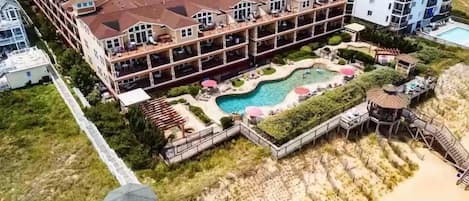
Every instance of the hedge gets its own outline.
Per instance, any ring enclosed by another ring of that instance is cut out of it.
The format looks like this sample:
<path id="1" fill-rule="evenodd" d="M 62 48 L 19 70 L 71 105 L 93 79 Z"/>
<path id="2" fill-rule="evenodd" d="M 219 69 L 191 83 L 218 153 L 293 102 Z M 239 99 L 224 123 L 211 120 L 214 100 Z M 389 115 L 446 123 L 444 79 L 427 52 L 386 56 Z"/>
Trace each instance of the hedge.
<path id="1" fill-rule="evenodd" d="M 395 83 L 402 80 L 398 73 L 392 69 L 384 68 L 369 72 L 364 74 L 344 86 L 328 91 L 321 95 L 313 97 L 303 102 L 298 106 L 267 118 L 258 124 L 258 128 L 274 139 L 276 144 L 281 144 L 309 130 L 346 109 L 350 108 L 363 101 L 366 95 L 366 91 L 376 86 L 381 86 L 390 83 Z"/>
<path id="2" fill-rule="evenodd" d="M 360 37 L 362 40 L 369 41 L 373 43 L 378 44 L 387 48 L 398 48 L 401 52 L 406 53 L 414 52 L 419 50 L 420 48 L 417 42 L 407 38 L 401 35 L 396 35 L 395 33 L 383 31 L 376 30 L 372 30 L 368 28 L 361 32 L 360 33 Z"/>
<path id="3" fill-rule="evenodd" d="M 189 110 L 196 116 L 204 123 L 207 124 L 212 122 L 210 118 L 206 115 L 200 107 L 189 105 Z"/>
<path id="4" fill-rule="evenodd" d="M 172 88 L 167 92 L 167 96 L 170 97 L 174 97 L 179 96 L 185 94 L 189 94 L 193 96 L 196 96 L 199 92 L 201 90 L 201 86 L 194 84 L 192 85 L 185 85 L 177 87 Z"/>
<path id="5" fill-rule="evenodd" d="M 343 49 L 339 49 L 338 56 L 348 60 L 359 60 L 365 63 L 366 64 L 374 64 L 374 60 L 375 61 L 373 57 L 365 53 L 358 51 L 349 49 L 345 49 L 341 48 Z"/>

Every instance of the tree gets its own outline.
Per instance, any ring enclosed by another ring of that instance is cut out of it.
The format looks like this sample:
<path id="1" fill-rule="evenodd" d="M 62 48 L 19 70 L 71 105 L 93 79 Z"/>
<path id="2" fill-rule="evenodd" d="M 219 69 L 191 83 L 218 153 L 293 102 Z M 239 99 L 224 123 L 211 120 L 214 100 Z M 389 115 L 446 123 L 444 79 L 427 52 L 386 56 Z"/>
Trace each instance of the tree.
<path id="1" fill-rule="evenodd" d="M 95 105 L 101 101 L 101 96 L 100 92 L 98 88 L 94 87 L 92 91 L 86 96 L 86 98 L 90 104 L 91 105 Z"/>
<path id="2" fill-rule="evenodd" d="M 59 64 L 63 70 L 67 71 L 71 70 L 74 65 L 78 65 L 84 63 L 80 54 L 74 50 L 69 48 L 68 47 L 65 51 L 60 54 L 59 54 L 57 59 Z"/>
<path id="3" fill-rule="evenodd" d="M 138 141 L 145 145 L 149 147 L 151 152 L 157 152 L 166 145 L 167 141 L 165 137 L 163 132 L 149 121 L 145 119 L 144 114 L 136 107 L 134 106 L 129 108 L 127 115 L 131 132 L 135 135 Z"/>
<path id="4" fill-rule="evenodd" d="M 93 90 L 97 81 L 97 79 L 94 75 L 94 73 L 90 67 L 86 64 L 84 63 L 80 63 L 82 64 L 77 64 L 73 65 L 71 69 L 69 74 L 72 79 L 74 85 L 80 89 L 82 93 L 86 96 Z"/>

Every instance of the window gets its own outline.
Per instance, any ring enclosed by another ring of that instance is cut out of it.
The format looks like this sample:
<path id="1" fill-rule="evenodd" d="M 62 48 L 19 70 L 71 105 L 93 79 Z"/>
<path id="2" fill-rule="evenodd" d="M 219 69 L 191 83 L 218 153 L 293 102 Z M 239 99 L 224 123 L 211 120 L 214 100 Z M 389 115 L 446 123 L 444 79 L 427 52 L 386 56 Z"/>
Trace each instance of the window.
<path id="1" fill-rule="evenodd" d="M 107 49 L 111 49 L 115 48 L 120 47 L 119 39 L 117 38 L 114 39 L 106 40 L 106 47 Z"/>
<path id="2" fill-rule="evenodd" d="M 150 25 L 140 24 L 142 25 L 136 25 L 133 27 L 129 29 L 129 41 L 137 44 L 141 44 L 147 42 L 147 41 L 150 36 L 152 36 L 152 26 Z"/>
<path id="3" fill-rule="evenodd" d="M 389 16 L 386 16 L 385 22 L 388 22 L 389 18 Z"/>
<path id="4" fill-rule="evenodd" d="M 207 25 L 212 23 L 213 19 L 212 13 L 208 12 L 200 12 L 193 16 L 194 20 L 195 19 L 200 23 L 199 27 L 202 28 L 205 26 L 203 25 Z"/>
<path id="5" fill-rule="evenodd" d="M 392 5 L 393 4 L 389 3 L 388 8 L 388 10 L 390 10 Z"/>
<path id="6" fill-rule="evenodd" d="M 304 1 L 302 3 L 302 8 L 308 8 L 310 5 L 310 1 L 308 0 Z"/>
<path id="7" fill-rule="evenodd" d="M 286 6 L 286 0 L 270 0 L 270 10 L 272 11 L 276 10 L 277 11 L 283 10 Z"/>
<path id="8" fill-rule="evenodd" d="M 30 71 L 26 72 L 27 77 L 31 77 L 32 75 Z"/>
<path id="9" fill-rule="evenodd" d="M 192 29 L 190 28 L 186 28 L 188 29 L 182 29 L 181 32 L 181 36 L 184 38 L 192 36 Z"/>
<path id="10" fill-rule="evenodd" d="M 4 17 L 10 20 L 17 20 L 19 16 L 18 14 L 17 16 L 17 13 L 16 9 L 12 8 L 10 10 L 9 8 L 6 12 L 8 16 L 8 17 L 6 16 Z M 2 17 L 3 19 L 3 16 Z"/>
<path id="11" fill-rule="evenodd" d="M 370 16 L 372 15 L 372 11 L 368 10 L 367 15 Z"/>
<path id="12" fill-rule="evenodd" d="M 16 37 L 17 36 L 22 36 L 23 35 L 21 29 L 19 28 L 14 28 L 13 31 Z"/>
<path id="13" fill-rule="evenodd" d="M 251 12 L 251 3 L 247 2 L 239 2 L 234 8 L 234 18 L 239 21 L 244 20 L 248 17 Z"/>

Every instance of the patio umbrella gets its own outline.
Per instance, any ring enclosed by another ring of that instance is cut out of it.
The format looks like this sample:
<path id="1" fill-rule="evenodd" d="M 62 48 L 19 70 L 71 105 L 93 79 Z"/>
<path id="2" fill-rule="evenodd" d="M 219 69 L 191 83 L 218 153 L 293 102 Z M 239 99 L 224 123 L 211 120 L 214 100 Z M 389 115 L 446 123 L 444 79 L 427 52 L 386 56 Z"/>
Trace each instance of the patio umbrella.
<path id="1" fill-rule="evenodd" d="M 304 87 L 296 87 L 294 91 L 295 91 L 296 94 L 301 95 L 305 95 L 309 93 L 310 91 L 310 90 Z"/>
<path id="2" fill-rule="evenodd" d="M 355 74 L 355 69 L 353 68 L 342 68 L 341 70 L 340 68 L 340 73 L 347 76 L 351 76 Z"/>
<path id="3" fill-rule="evenodd" d="M 204 87 L 209 87 L 213 88 L 217 87 L 217 82 L 214 80 L 205 80 L 201 82 L 201 85 Z"/>
<path id="4" fill-rule="evenodd" d="M 245 110 L 248 115 L 252 117 L 259 117 L 263 116 L 263 113 L 261 109 L 257 107 L 249 106 L 248 108 L 247 106 Z"/>

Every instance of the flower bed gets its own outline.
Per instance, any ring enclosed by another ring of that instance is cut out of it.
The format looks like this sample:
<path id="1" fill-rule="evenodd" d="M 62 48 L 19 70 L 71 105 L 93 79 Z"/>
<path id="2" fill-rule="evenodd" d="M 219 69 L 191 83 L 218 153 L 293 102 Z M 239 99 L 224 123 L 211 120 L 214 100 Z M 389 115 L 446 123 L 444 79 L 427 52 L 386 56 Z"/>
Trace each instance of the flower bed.
<path id="1" fill-rule="evenodd" d="M 313 97 L 305 101 L 296 107 L 282 112 L 276 115 L 267 118 L 258 124 L 259 128 L 268 135 L 275 139 L 277 144 L 283 143 L 309 130 L 318 125 L 322 122 L 336 115 L 345 110 L 354 106 L 364 100 L 367 90 L 377 86 L 389 83 L 393 83 L 401 80 L 401 78 L 393 69 L 381 69 L 366 73 L 348 84 L 330 91 L 328 91 L 321 95 Z"/>

